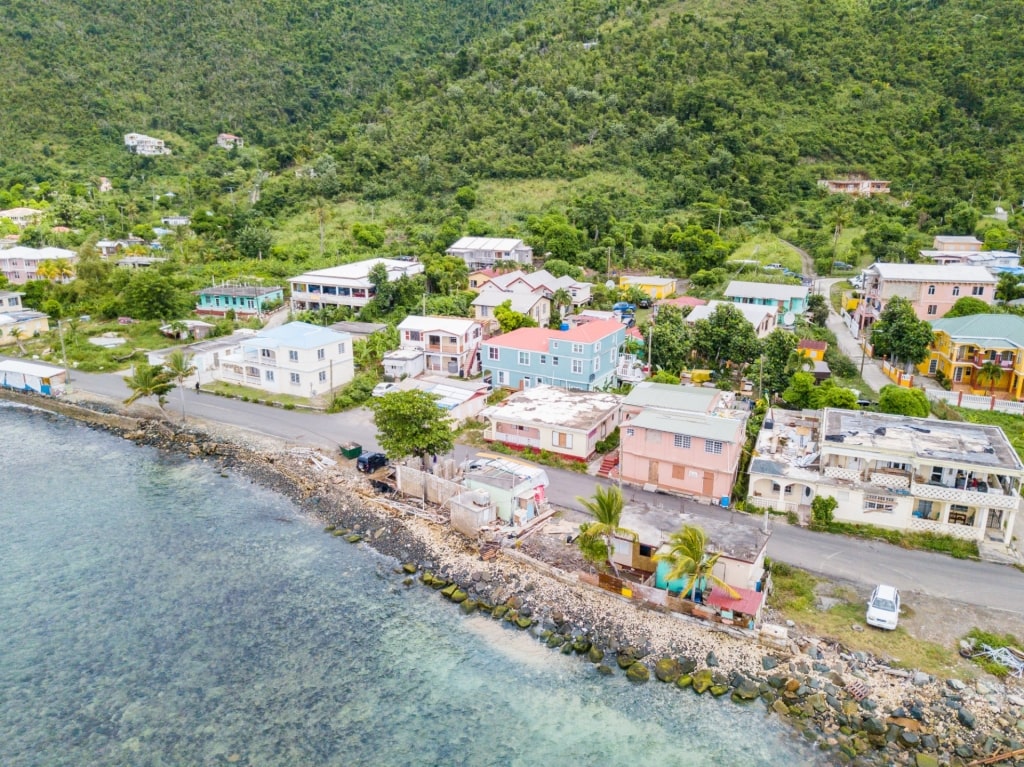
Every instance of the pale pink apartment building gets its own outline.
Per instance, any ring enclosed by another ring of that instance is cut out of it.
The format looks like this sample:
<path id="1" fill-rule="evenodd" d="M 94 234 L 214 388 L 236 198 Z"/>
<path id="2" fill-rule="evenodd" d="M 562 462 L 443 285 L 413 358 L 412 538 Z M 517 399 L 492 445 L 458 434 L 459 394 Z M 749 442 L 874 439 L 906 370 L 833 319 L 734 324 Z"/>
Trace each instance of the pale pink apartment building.
<path id="1" fill-rule="evenodd" d="M 745 438 L 746 409 L 735 407 L 734 394 L 714 389 L 642 382 L 633 389 L 623 402 L 623 421 L 620 426 L 621 461 L 619 469 L 622 480 L 651 489 L 685 496 L 706 502 L 720 503 L 731 495 Z"/>
<path id="2" fill-rule="evenodd" d="M 863 295 L 853 317 L 859 328 L 866 329 L 876 320 L 891 299 L 898 296 L 910 300 L 919 319 L 931 320 L 943 317 L 961 297 L 970 296 L 991 304 L 998 281 L 988 269 L 982 266 L 958 264 L 910 264 L 876 263 L 864 271 Z"/>

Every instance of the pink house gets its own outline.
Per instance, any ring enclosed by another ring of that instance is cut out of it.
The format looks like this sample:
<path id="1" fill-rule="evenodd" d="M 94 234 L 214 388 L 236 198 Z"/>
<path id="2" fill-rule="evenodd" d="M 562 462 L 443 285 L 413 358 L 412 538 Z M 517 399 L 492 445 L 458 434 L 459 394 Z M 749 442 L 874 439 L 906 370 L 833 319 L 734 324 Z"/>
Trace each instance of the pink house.
<path id="1" fill-rule="evenodd" d="M 745 439 L 746 410 L 735 406 L 733 393 L 714 389 L 642 382 L 632 390 L 623 403 L 623 421 L 620 427 L 621 462 L 620 471 L 622 479 L 627 482 L 716 504 L 731 495 Z"/>
<path id="2" fill-rule="evenodd" d="M 867 328 L 876 320 L 891 298 L 898 296 L 908 299 L 913 305 L 919 319 L 931 320 L 943 317 L 961 297 L 970 296 L 988 303 L 993 302 L 998 281 L 988 269 L 982 266 L 955 264 L 910 264 L 876 263 L 864 271 L 863 295 L 853 317 L 861 329 Z"/>

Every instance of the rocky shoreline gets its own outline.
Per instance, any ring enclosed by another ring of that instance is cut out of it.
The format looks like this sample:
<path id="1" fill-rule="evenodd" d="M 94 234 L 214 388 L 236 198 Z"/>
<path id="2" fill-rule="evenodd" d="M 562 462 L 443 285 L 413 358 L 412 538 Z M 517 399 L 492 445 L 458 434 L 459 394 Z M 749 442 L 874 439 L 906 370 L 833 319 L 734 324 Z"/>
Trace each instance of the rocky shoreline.
<path id="1" fill-rule="evenodd" d="M 936 679 L 928 675 L 890 668 L 872 657 L 817 638 L 791 635 L 786 650 L 762 647 L 746 637 L 716 630 L 690 618 L 637 609 L 630 602 L 577 581 L 575 577 L 515 552 L 484 562 L 458 533 L 419 518 L 398 513 L 376 501 L 365 480 L 346 469 L 284 451 L 274 441 L 212 423 L 203 430 L 179 429 L 164 421 L 135 418 L 108 404 L 93 402 L 77 404 L 5 392 L 2 397 L 87 422 L 140 444 L 188 455 L 286 494 L 323 524 L 326 532 L 352 544 L 364 543 L 395 560 L 394 577 L 409 587 L 438 590 L 463 612 L 485 612 L 514 629 L 529 632 L 554 651 L 577 655 L 601 674 L 625 673 L 633 682 L 674 684 L 682 693 L 728 697 L 739 704 L 760 705 L 790 721 L 800 734 L 840 764 L 966 765 L 997 753 L 1024 749 L 1024 690 L 990 679 L 974 682 Z M 1024 754 L 998 763 L 1024 766 Z"/>

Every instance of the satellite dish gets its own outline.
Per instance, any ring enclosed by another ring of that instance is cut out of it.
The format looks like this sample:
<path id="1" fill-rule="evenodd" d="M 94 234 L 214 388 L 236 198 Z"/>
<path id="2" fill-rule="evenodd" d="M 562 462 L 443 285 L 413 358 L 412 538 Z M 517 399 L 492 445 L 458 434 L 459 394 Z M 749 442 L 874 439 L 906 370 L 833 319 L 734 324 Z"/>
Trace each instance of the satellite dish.
<path id="1" fill-rule="evenodd" d="M 615 283 L 613 280 L 609 280 L 605 282 L 605 287 L 610 290 L 615 288 Z"/>
<path id="2" fill-rule="evenodd" d="M 783 320 L 783 324 L 787 326 L 792 326 L 795 322 L 795 316 L 793 312 L 787 312 L 784 316 Z"/>

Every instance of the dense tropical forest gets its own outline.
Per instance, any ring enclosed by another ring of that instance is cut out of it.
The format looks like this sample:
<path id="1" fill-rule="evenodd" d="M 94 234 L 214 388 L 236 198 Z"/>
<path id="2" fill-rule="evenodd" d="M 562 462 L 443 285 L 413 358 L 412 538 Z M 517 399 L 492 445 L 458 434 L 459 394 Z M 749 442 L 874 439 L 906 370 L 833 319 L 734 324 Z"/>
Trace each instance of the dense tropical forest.
<path id="1" fill-rule="evenodd" d="M 561 268 L 588 268 L 602 281 L 606 272 L 635 267 L 690 278 L 709 296 L 727 278 L 726 260 L 768 254 L 777 234 L 808 249 L 825 273 L 837 258 L 854 263 L 912 259 L 935 233 L 980 234 L 990 248 L 1017 248 L 1024 218 L 1017 216 L 1024 192 L 1024 97 L 1016 86 L 1024 68 L 1024 6 L 1014 0 L 819 0 L 815 1 L 499 0 L 379 0 L 361 3 L 282 0 L 159 3 L 106 0 L 11 1 L 0 6 L 0 114 L 0 208 L 29 204 L 48 210 L 44 225 L 20 232 L 22 243 L 65 245 L 87 256 L 79 284 L 34 287 L 26 301 L 55 310 L 109 314 L 122 310 L 128 280 L 88 261 L 97 238 L 136 235 L 149 242 L 167 214 L 191 214 L 192 224 L 162 238 L 166 267 L 183 288 L 229 278 L 280 280 L 301 271 L 379 253 L 412 253 L 428 259 L 427 287 L 450 295 L 462 278 L 439 254 L 462 234 L 519 235 Z M 850 175 L 889 179 L 893 195 L 856 201 L 820 191 L 817 180 Z M 134 130 L 167 140 L 170 157 L 140 157 L 126 152 L 121 137 Z M 213 144 L 221 130 L 243 135 L 246 146 L 226 152 Z M 1011 212 L 1006 223 L 984 218 L 998 204 Z M 109 177 L 113 191 L 100 192 L 99 177 Z"/>

